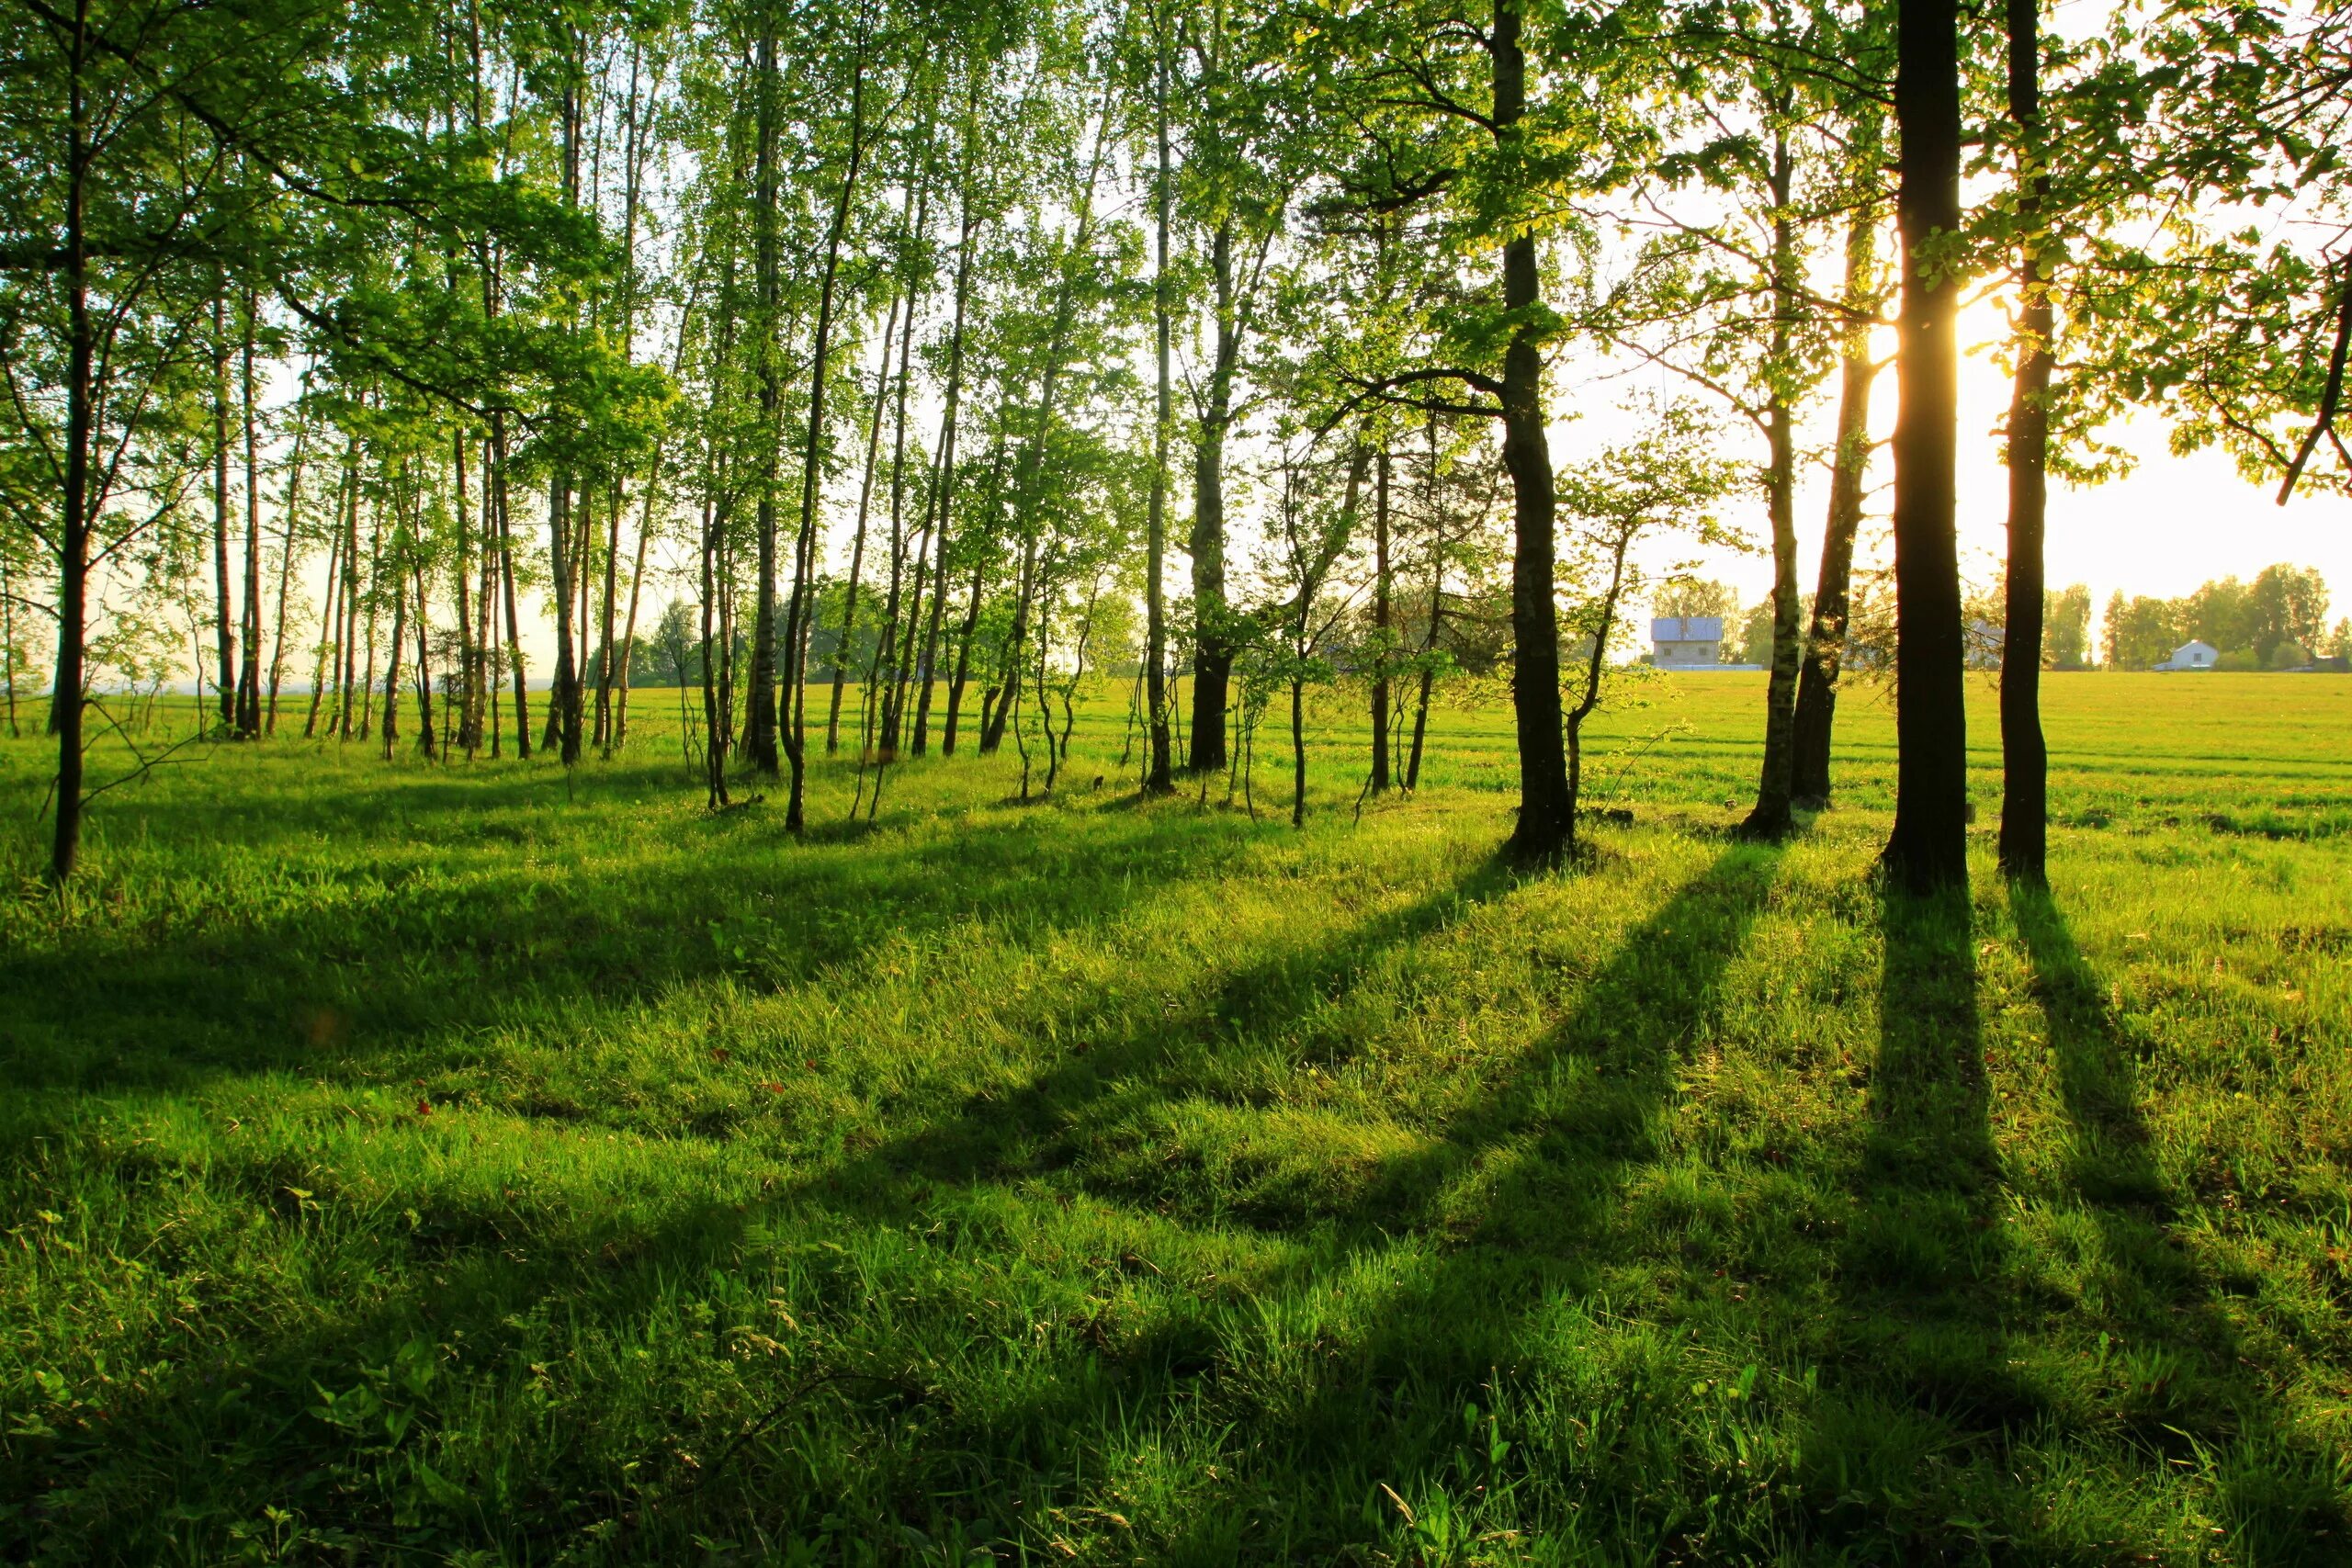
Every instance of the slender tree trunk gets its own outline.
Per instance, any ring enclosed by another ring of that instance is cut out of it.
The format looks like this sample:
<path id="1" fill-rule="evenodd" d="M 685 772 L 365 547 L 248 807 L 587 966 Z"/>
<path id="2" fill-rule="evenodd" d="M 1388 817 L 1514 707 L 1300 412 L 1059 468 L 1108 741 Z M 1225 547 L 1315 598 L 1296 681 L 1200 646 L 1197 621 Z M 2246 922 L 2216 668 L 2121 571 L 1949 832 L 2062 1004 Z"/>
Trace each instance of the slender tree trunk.
<path id="1" fill-rule="evenodd" d="M 493 412 L 491 417 L 490 458 L 492 500 L 496 507 L 500 564 L 499 572 L 513 683 L 517 759 L 527 760 L 531 753 L 527 676 L 520 636 L 507 459 L 503 414 Z"/>
<path id="2" fill-rule="evenodd" d="M 972 145 L 977 133 L 976 113 L 967 108 L 962 212 L 939 461 L 934 479 L 933 509 L 936 518 L 933 547 L 933 576 L 921 664 L 922 682 L 918 693 L 911 750 L 919 757 L 928 750 L 933 671 L 937 665 L 947 578 L 956 475 L 956 457 L 972 254 L 981 225 L 973 214 L 969 173 L 976 160 Z M 977 81 L 972 96 L 976 107 L 978 94 Z"/>
<path id="3" fill-rule="evenodd" d="M 840 260 L 865 149 L 863 107 L 866 67 L 861 51 L 853 79 L 848 161 L 838 194 L 829 236 L 811 355 L 809 407 L 803 458 L 801 502 L 796 547 L 794 592 L 786 621 L 787 666 L 784 672 L 786 695 L 785 750 L 789 768 L 786 830 L 797 832 L 804 827 L 805 744 L 800 717 L 805 701 L 805 671 L 802 666 L 803 637 L 813 599 L 817 505 L 822 477 L 830 344 Z"/>
<path id="4" fill-rule="evenodd" d="M 311 694 L 303 732 L 305 739 L 314 738 L 333 661 L 338 652 L 332 640 L 339 627 L 340 618 L 343 531 L 338 519 L 330 538 L 330 553 L 327 567 L 327 592 L 321 616 L 321 632 L 316 652 Z M 356 484 L 356 440 L 352 445 L 353 459 L 346 468 L 345 489 Z"/>
<path id="5" fill-rule="evenodd" d="M 781 771 L 775 704 L 776 665 L 776 450 L 781 439 L 779 240 L 776 231 L 776 42 L 771 20 L 760 39 L 756 62 L 754 181 L 754 265 L 760 337 L 753 355 L 760 420 L 761 478 L 756 513 L 758 566 L 743 750 L 757 773 L 773 777 Z"/>
<path id="6" fill-rule="evenodd" d="M 910 572 L 906 556 L 907 442 L 912 330 L 900 344 L 896 386 L 889 509 L 892 563 L 889 610 L 881 632 L 883 662 L 876 667 L 888 676 L 880 699 L 879 756 L 894 760 L 899 746 L 903 704 L 923 593 L 926 555 L 930 543 L 930 506 L 934 495 L 926 491 L 921 543 L 914 555 Z M 919 210 L 915 230 L 919 233 L 928 230 L 927 192 Z M 921 303 L 911 277 L 908 280 L 910 321 Z"/>
<path id="7" fill-rule="evenodd" d="M 384 707 L 380 735 L 383 757 L 389 761 L 394 755 L 398 731 L 398 693 L 402 647 L 406 626 L 406 578 L 395 562 L 392 573 L 395 599 L 387 668 L 383 691 Z M 370 691 L 374 687 L 371 673 Z"/>
<path id="8" fill-rule="evenodd" d="M 1521 770 L 1520 813 L 1510 843 L 1521 857 L 1538 860 L 1555 859 L 1573 843 L 1573 818 L 1563 739 L 1555 577 L 1556 499 L 1546 430 L 1543 347 L 1534 325 L 1517 327 L 1505 351 L 1501 402 L 1505 434 L 1503 457 L 1513 483 L 1515 539 L 1512 581 L 1514 664 L 1512 682 L 1516 739 Z M 1525 63 L 1518 0 L 1496 0 L 1491 41 L 1495 124 L 1506 150 L 1517 147 L 1524 105 Z M 1540 261 L 1534 236 L 1520 231 L 1503 243 L 1504 304 L 1514 314 L 1532 313 L 1542 302 Z"/>
<path id="9" fill-rule="evenodd" d="M 1157 9 L 1158 57 L 1155 91 L 1157 162 L 1155 186 L 1156 268 L 1154 288 L 1157 379 L 1152 473 L 1148 505 L 1147 585 L 1147 684 L 1148 757 L 1143 789 L 1146 794 L 1164 794 L 1173 789 L 1166 681 L 1167 635 L 1164 588 L 1169 446 L 1172 421 L 1171 361 L 1170 350 L 1172 303 L 1169 250 L 1171 222 L 1170 152 L 1169 109 L 1170 42 L 1164 4 Z"/>
<path id="10" fill-rule="evenodd" d="M 981 610 L 985 582 L 986 563 L 984 558 L 975 561 L 969 597 L 959 634 L 956 663 L 948 692 L 943 727 L 942 752 L 944 757 L 954 755 L 958 731 L 959 715 L 969 675 L 971 651 Z"/>
<path id="11" fill-rule="evenodd" d="M 273 649 L 268 675 L 266 709 L 264 717 L 264 733 L 274 737 L 287 640 L 287 612 L 299 536 L 301 487 L 304 476 L 308 429 L 298 428 L 288 479 L 288 486 L 282 521 L 282 551 L 276 596 Z"/>
<path id="12" fill-rule="evenodd" d="M 224 285 L 212 302 L 214 371 L 213 406 L 214 426 L 214 556 L 216 599 L 216 637 L 219 663 L 217 692 L 220 725 L 233 734 L 237 723 L 236 696 L 237 681 L 235 635 L 232 625 L 233 602 L 229 561 L 230 361 L 226 330 Z"/>
<path id="13" fill-rule="evenodd" d="M 1442 553 L 1434 559 L 1430 610 L 1426 633 L 1421 646 L 1422 664 L 1419 675 L 1415 719 L 1404 778 L 1405 788 L 1408 793 L 1418 789 L 1434 682 L 1434 671 L 1430 660 L 1435 649 L 1442 627 L 1443 560 Z"/>
<path id="14" fill-rule="evenodd" d="M 839 753 L 839 721 L 845 688 L 845 677 L 854 635 L 872 498 L 878 468 L 880 432 L 889 378 L 889 362 L 901 301 L 897 291 L 893 292 L 886 319 L 869 420 L 868 441 L 854 533 L 852 566 L 846 588 L 842 624 L 832 660 L 832 678 L 826 731 L 826 752 L 830 756 Z"/>
<path id="15" fill-rule="evenodd" d="M 249 289 L 243 310 L 240 398 L 244 471 L 245 520 L 243 644 L 236 705 L 238 729 L 245 738 L 258 738 L 262 730 L 261 646 L 263 637 L 260 491 L 254 382 L 254 299 Z"/>
<path id="16" fill-rule="evenodd" d="M 1784 837 L 1792 825 L 1794 712 L 1802 654 L 1794 508 L 1795 467 L 1792 414 L 1786 390 L 1800 265 L 1791 209 L 1792 165 L 1785 130 L 1776 132 L 1770 184 L 1775 211 L 1770 264 L 1775 315 L 1771 334 L 1772 388 L 1766 414 L 1769 457 L 1766 482 L 1774 568 L 1772 649 L 1762 763 L 1756 804 L 1740 827 L 1744 836 L 1770 841 Z"/>
<path id="17" fill-rule="evenodd" d="M 359 739 L 368 739 L 374 727 L 374 698 L 378 648 L 377 632 L 380 604 L 382 552 L 380 500 L 371 509 L 365 629 L 366 669 L 360 692 Z"/>
<path id="18" fill-rule="evenodd" d="M 1368 788 L 1373 795 L 1385 794 L 1390 786 L 1390 750 L 1389 742 L 1391 695 L 1392 570 L 1390 525 L 1391 477 L 1390 453 L 1385 440 L 1375 459 L 1374 626 L 1374 660 L 1371 694 L 1372 768 Z"/>
<path id="19" fill-rule="evenodd" d="M 478 714 L 474 680 L 476 661 L 470 580 L 473 531 L 467 459 L 468 434 L 462 427 L 452 434 L 452 470 L 456 556 L 453 576 L 458 642 L 458 665 L 455 703 L 458 715 L 458 744 L 470 758 L 477 747 Z"/>
<path id="20" fill-rule="evenodd" d="M 2050 243 L 2041 230 L 2046 183 L 2040 91 L 2039 0 L 2007 0 L 2009 112 L 2019 134 L 2020 310 L 2016 337 L 2014 387 L 2007 427 L 2008 513 L 2004 644 L 1999 701 L 2004 764 L 2004 792 L 1998 851 L 2001 868 L 2008 877 L 2034 886 L 2047 884 L 2047 752 L 2038 703 L 2045 604 L 2044 542 L 2053 307 L 2049 284 Z"/>
<path id="21" fill-rule="evenodd" d="M 594 729 L 594 742 L 608 754 L 613 745 L 614 703 L 618 660 L 615 641 L 616 630 L 621 519 L 625 507 L 625 486 L 616 473 L 612 483 L 599 607 L 600 652 L 597 661 L 597 699 Z"/>
<path id="22" fill-rule="evenodd" d="M 628 699 L 631 682 L 636 626 L 638 622 L 646 558 L 660 475 L 659 458 L 647 482 L 641 506 L 640 522 L 629 582 L 627 613 L 620 637 L 611 746 L 616 750 L 626 746 Z"/>
<path id="23" fill-rule="evenodd" d="M 59 746 L 49 880 L 60 888 L 71 878 L 78 861 L 84 805 L 85 664 L 92 446 L 95 439 L 95 332 L 89 310 L 85 201 L 91 156 L 83 72 L 90 38 L 85 10 L 77 7 L 68 44 L 68 107 L 63 276 L 67 310 L 66 430 L 59 529 L 58 649 L 50 723 Z"/>
<path id="24" fill-rule="evenodd" d="M 337 686 L 337 712 L 334 728 L 340 740 L 352 739 L 361 590 L 358 562 L 358 518 L 362 487 L 359 442 L 354 437 L 350 446 L 351 476 L 343 521 L 345 536 L 344 558 L 343 617 L 338 626 L 341 671 Z"/>
<path id="25" fill-rule="evenodd" d="M 421 558 L 412 564 L 416 600 L 416 668 L 415 680 L 420 726 L 419 750 L 429 760 L 436 756 L 429 639 L 431 627 L 427 581 Z"/>
<path id="26" fill-rule="evenodd" d="M 1870 454 L 1869 411 L 1877 367 L 1871 355 L 1870 318 L 1878 309 L 1877 252 L 1879 212 L 1875 202 L 1866 202 L 1853 216 L 1848 236 L 1843 300 L 1851 313 L 1843 345 L 1837 446 L 1820 568 L 1792 726 L 1792 793 L 1796 803 L 1816 810 L 1826 807 L 1832 795 L 1830 762 L 1836 703 L 1850 612 L 1851 564 L 1864 503 L 1864 486 Z"/>

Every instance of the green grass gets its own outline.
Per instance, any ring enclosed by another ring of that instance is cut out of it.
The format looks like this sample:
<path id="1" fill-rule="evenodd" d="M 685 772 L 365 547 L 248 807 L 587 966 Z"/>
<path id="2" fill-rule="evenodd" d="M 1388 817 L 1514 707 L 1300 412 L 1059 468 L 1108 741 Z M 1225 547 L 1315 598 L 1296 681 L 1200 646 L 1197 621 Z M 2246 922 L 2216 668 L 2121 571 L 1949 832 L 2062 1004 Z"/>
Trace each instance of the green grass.
<path id="1" fill-rule="evenodd" d="M 2008 895 L 1989 865 L 1997 790 L 1989 688 L 1975 694 L 1981 852 L 1970 907 L 1886 898 L 1870 877 L 1892 782 L 1889 715 L 1849 701 L 1839 807 L 1778 852 L 1726 838 L 1752 782 L 1760 677 L 1662 679 L 1607 725 L 1596 793 L 1634 813 L 1578 874 L 1522 877 L 1495 861 L 1511 786 L 1505 714 L 1442 713 L 1427 789 L 1354 816 L 1359 722 L 1329 706 L 1308 830 L 1287 828 L 1283 739 L 1264 738 L 1254 820 L 1213 791 L 1143 806 L 1114 781 L 1124 692 L 1082 717 L 1072 789 L 1023 807 L 1012 754 L 899 769 L 874 829 L 846 826 L 850 762 L 816 769 L 807 840 L 786 838 L 776 802 L 707 816 L 657 693 L 639 693 L 633 749 L 615 762 L 434 764 L 301 741 L 207 748 L 97 804 L 86 877 L 62 909 L 38 888 L 42 748 L 0 741 L 0 1560 L 57 1562 L 2346 1563 L 2352 1541 L 2352 682 L 2293 677 L 2054 677 L 2053 896 Z"/>

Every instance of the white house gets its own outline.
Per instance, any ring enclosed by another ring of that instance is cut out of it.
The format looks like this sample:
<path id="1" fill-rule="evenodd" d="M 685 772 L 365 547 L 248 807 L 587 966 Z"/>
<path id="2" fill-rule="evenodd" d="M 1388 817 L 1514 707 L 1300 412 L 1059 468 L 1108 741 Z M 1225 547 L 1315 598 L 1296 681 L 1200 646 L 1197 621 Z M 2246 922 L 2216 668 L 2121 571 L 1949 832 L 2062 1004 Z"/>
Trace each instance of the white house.
<path id="1" fill-rule="evenodd" d="M 1657 617 L 1651 624 L 1655 665 L 1661 669 L 1718 668 L 1724 624 L 1720 616 Z"/>
<path id="2" fill-rule="evenodd" d="M 2213 646 L 2201 640 L 2192 640 L 2175 650 L 2168 660 L 2151 667 L 2160 671 L 2209 671 L 2213 669 L 2220 656 L 2220 651 Z"/>

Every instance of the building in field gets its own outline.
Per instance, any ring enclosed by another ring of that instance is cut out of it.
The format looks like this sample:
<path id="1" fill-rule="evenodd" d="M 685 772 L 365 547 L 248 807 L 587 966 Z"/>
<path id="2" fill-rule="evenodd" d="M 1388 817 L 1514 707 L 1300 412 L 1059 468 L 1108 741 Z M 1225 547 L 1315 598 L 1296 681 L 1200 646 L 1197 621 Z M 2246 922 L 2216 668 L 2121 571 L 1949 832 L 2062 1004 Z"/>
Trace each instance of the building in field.
<path id="1" fill-rule="evenodd" d="M 1653 662 L 1660 670 L 1720 669 L 1724 620 L 1720 616 L 1660 617 L 1652 620 Z"/>
<path id="2" fill-rule="evenodd" d="M 2150 668 L 2159 671 L 2211 671 L 2220 658 L 2220 650 L 2209 643 L 2193 639 L 2176 649 L 2168 659 Z"/>

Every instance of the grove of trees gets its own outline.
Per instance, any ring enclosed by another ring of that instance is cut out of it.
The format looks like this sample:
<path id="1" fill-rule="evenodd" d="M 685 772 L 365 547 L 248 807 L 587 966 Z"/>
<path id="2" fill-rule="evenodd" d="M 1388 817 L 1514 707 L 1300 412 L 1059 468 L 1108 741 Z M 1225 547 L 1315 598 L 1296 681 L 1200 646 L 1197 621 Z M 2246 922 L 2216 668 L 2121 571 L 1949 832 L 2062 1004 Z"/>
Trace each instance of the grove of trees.
<path id="1" fill-rule="evenodd" d="M 1213 0 L 0 0 L 8 62 L 0 110 L 0 647 L 10 711 L 55 737 L 50 875 L 74 875 L 96 739 L 138 726 L 136 694 L 198 669 L 220 742 L 299 734 L 435 756 L 582 757 L 628 746 L 634 686 L 679 683 L 714 809 L 755 778 L 799 829 L 812 744 L 873 763 L 1014 747 L 1053 789 L 1080 682 L 1132 668 L 1136 788 L 1230 769 L 1269 709 L 1290 728 L 1295 820 L 1306 809 L 1302 694 L 1344 671 L 1364 682 L 1366 788 L 1413 787 L 1434 683 L 1468 666 L 1508 673 L 1520 780 L 1513 849 L 1542 863 L 1576 848 L 1576 736 L 1639 592 L 1643 541 L 1750 535 L 1773 561 L 1754 835 L 1824 801 L 1874 454 L 1892 457 L 1892 576 L 1885 587 L 1902 759 L 1889 872 L 1922 890 L 1964 877 L 1966 599 L 1957 558 L 1953 471 L 1963 445 L 1998 449 L 2010 473 L 2001 669 L 2007 870 L 2042 875 L 2039 669 L 2081 660 L 2087 615 L 2041 581 L 2050 478 L 2095 477 L 2119 461 L 2100 434 L 2124 410 L 2154 410 L 2184 448 L 2218 444 L 2279 496 L 2352 488 L 2337 413 L 2352 331 L 2351 10 L 2277 0 L 2150 0 L 2054 29 L 2035 0 L 1970 9 L 1951 0 L 1284 0 L 1256 9 Z M 2109 663 L 2188 629 L 2265 664 L 2319 640 L 2317 579 L 2282 567 L 2175 606 L 2110 608 Z M 1628 439 L 1569 464 L 1554 446 L 1570 371 L 1630 365 L 1672 390 Z M 2014 397 L 1999 430 L 1961 427 L 1958 313 L 1985 296 L 2007 309 Z M 1832 478 L 1820 559 L 1797 558 L 1795 495 L 1812 467 Z M 1870 427 L 1871 389 L 1890 360 L 1901 389 L 1893 430 Z M 1807 417 L 1834 407 L 1834 440 L 1808 447 Z"/>

